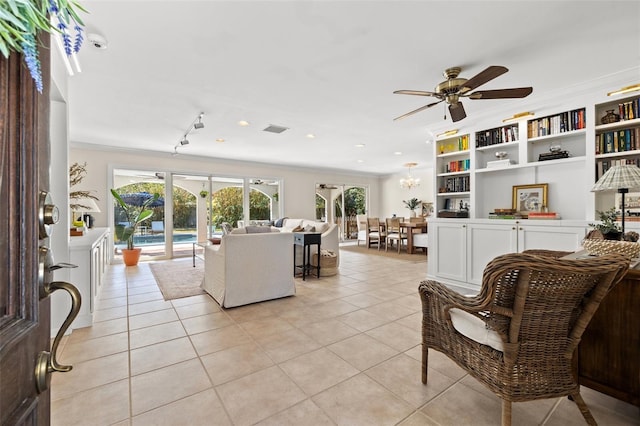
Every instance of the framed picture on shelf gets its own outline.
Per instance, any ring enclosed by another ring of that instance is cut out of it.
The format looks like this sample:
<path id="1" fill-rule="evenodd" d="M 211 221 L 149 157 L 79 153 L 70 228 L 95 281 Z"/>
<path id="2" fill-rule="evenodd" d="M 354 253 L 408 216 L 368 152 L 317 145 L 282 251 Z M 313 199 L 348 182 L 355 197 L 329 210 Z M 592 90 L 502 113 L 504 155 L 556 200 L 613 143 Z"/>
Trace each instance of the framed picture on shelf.
<path id="1" fill-rule="evenodd" d="M 422 215 L 423 217 L 427 217 L 431 215 L 433 212 L 433 203 L 431 202 L 423 202 L 422 205 Z"/>
<path id="2" fill-rule="evenodd" d="M 512 200 L 512 208 L 521 213 L 540 211 L 544 205 L 548 208 L 548 183 L 542 184 L 518 185 L 513 185 Z"/>
<path id="3" fill-rule="evenodd" d="M 625 210 L 626 216 L 640 216 L 640 193 L 636 192 L 630 192 L 625 194 Z M 620 215 L 622 210 L 622 197 L 620 193 L 615 193 L 615 205 L 617 213 Z"/>

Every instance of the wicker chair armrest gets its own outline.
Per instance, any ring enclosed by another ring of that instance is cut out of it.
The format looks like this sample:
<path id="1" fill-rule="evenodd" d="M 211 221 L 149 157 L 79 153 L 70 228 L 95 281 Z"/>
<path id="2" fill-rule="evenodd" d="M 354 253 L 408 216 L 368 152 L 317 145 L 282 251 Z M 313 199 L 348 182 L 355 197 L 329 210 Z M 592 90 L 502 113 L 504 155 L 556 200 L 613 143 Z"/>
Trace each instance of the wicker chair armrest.
<path id="1" fill-rule="evenodd" d="M 484 300 L 484 298 L 479 295 L 473 296 L 465 296 L 449 288 L 445 285 L 435 280 L 426 280 L 421 283 L 419 287 L 420 294 L 428 293 L 438 299 L 439 303 L 447 310 L 453 308 L 457 308 L 471 313 L 475 313 L 488 310 L 490 301 L 488 302 Z"/>
<path id="2" fill-rule="evenodd" d="M 573 251 L 561 251 L 557 250 L 537 249 L 529 249 L 522 252 L 524 254 L 529 254 L 539 256 L 547 257 L 551 257 L 557 259 L 568 255 L 574 253 Z"/>

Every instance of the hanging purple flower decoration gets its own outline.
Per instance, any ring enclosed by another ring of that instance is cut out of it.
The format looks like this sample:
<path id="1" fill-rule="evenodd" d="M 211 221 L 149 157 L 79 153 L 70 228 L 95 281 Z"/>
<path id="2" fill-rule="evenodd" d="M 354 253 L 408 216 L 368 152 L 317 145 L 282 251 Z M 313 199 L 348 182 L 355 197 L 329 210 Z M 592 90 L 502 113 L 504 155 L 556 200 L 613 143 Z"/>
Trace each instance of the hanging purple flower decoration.
<path id="1" fill-rule="evenodd" d="M 26 34 L 24 37 L 26 41 L 22 42 L 22 47 L 25 61 L 39 93 L 42 93 L 43 89 L 43 82 L 41 72 L 40 63 L 37 51 L 35 38 L 33 34 Z"/>
<path id="2" fill-rule="evenodd" d="M 73 48 L 74 53 L 78 53 L 82 45 L 84 39 L 83 34 L 83 30 L 82 28 L 79 24 L 74 21 L 74 28 L 76 32 L 75 40 Z"/>

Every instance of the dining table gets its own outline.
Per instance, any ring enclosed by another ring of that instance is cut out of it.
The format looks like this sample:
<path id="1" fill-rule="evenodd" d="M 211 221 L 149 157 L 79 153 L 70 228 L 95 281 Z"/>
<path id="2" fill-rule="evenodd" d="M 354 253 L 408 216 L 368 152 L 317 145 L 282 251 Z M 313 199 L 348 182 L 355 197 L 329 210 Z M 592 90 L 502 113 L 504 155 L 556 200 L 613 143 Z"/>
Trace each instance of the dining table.
<path id="1" fill-rule="evenodd" d="M 422 222 L 400 222 L 401 233 L 404 229 L 407 235 L 407 254 L 414 254 L 413 239 L 414 230 L 418 229 L 422 232 L 427 232 L 427 222 L 426 221 Z"/>

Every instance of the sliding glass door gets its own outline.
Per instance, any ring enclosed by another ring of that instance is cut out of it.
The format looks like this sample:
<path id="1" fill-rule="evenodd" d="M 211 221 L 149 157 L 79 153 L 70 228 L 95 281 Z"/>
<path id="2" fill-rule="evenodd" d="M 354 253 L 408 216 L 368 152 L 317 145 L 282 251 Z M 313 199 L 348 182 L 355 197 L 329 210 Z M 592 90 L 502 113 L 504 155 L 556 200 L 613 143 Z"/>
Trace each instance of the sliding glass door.
<path id="1" fill-rule="evenodd" d="M 142 199 L 150 194 L 158 193 L 160 198 L 157 204 L 153 206 L 153 215 L 139 225 L 134 240 L 135 246 L 142 249 L 141 260 L 145 260 L 189 256 L 193 255 L 194 243 L 205 241 L 221 233 L 221 224 L 225 222 L 234 227 L 253 221 L 266 221 L 273 220 L 281 216 L 280 198 L 280 181 L 276 179 L 239 177 L 233 177 L 136 170 L 114 169 L 113 176 L 114 188 L 121 194 L 128 194 L 132 197 Z M 118 206 L 114 205 L 112 229 L 124 221 L 123 215 Z M 127 244 L 115 238 L 114 242 L 116 253 Z"/>

